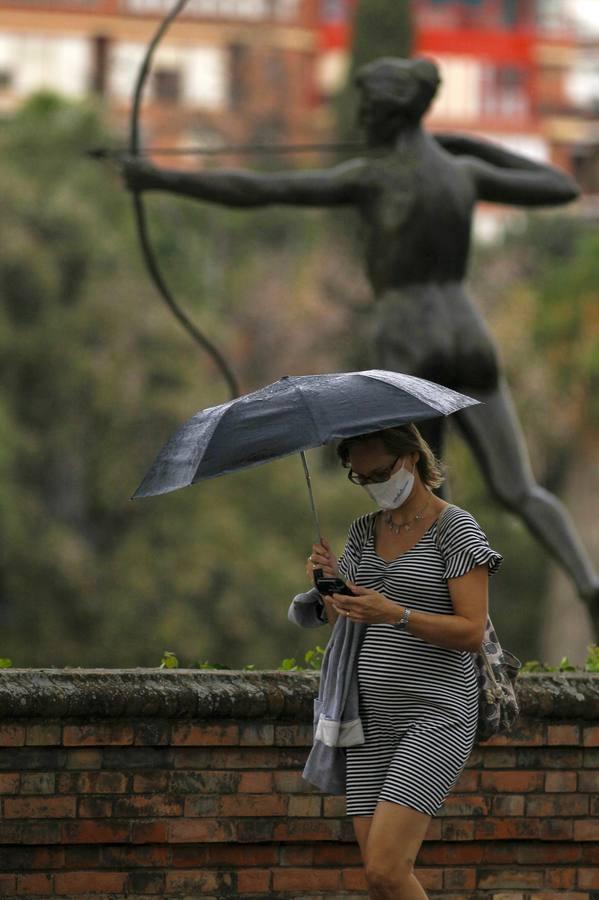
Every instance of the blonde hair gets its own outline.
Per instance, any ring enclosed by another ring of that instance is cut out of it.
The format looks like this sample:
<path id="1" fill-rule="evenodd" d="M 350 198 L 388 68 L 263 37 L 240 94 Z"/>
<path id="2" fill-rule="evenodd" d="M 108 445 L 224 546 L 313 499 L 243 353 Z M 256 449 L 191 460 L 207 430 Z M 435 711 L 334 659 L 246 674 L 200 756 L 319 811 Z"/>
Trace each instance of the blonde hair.
<path id="1" fill-rule="evenodd" d="M 426 486 L 431 489 L 439 487 L 444 481 L 444 475 L 441 463 L 437 458 L 414 424 L 408 424 L 343 439 L 337 447 L 337 453 L 345 467 L 349 462 L 349 454 L 353 445 L 379 439 L 390 454 L 397 456 L 404 456 L 414 452 L 419 454 L 417 468 L 421 479 Z"/>

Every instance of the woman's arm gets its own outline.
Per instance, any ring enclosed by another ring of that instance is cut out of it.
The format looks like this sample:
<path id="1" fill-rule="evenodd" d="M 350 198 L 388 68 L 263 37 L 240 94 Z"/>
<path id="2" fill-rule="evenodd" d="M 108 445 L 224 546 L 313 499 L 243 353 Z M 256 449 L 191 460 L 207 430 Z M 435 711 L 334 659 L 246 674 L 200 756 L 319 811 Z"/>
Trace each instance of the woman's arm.
<path id="1" fill-rule="evenodd" d="M 424 613 L 416 610 L 412 610 L 407 631 L 432 644 L 446 648 L 478 652 L 483 639 L 488 610 L 488 566 L 477 566 L 461 577 L 447 580 L 455 614 L 449 615 Z M 336 611 L 343 616 L 349 614 L 353 620 L 370 624 L 380 623 L 397 624 L 402 617 L 405 607 L 390 600 L 378 592 L 351 584 L 355 596 L 351 597 L 335 594 L 333 598 Z"/>
<path id="2" fill-rule="evenodd" d="M 284 204 L 306 206 L 330 206 L 355 203 L 360 199 L 363 189 L 365 165 L 362 160 L 353 160 L 325 170 L 316 170 L 268 173 L 240 170 L 205 171 L 192 173 L 159 168 L 134 157 L 127 157 L 122 161 L 123 173 L 128 189 L 135 191 L 164 191 L 192 198 L 239 208 L 258 207 L 273 204 Z"/>
<path id="3" fill-rule="evenodd" d="M 488 612 L 488 569 L 486 565 L 476 567 L 461 577 L 447 580 L 454 611 L 453 615 L 430 614 L 412 610 L 407 631 L 429 642 L 444 647 L 475 652 L 479 650 L 483 639 Z M 400 604 L 395 612 L 396 621 L 400 620 L 404 609 Z"/>

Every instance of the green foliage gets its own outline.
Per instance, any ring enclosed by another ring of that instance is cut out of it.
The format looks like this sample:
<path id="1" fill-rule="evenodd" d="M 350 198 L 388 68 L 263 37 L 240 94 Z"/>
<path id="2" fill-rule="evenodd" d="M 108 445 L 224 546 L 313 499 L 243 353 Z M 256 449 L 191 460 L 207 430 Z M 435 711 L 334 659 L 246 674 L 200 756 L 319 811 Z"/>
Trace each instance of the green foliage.
<path id="1" fill-rule="evenodd" d="M 23 665 L 77 664 L 85 647 L 87 665 L 146 665 L 167 647 L 177 645 L 179 658 L 222 658 L 237 666 L 251 653 L 257 665 L 269 665 L 282 643 L 302 651 L 307 639 L 285 620 L 289 598 L 304 584 L 303 562 L 312 540 L 309 508 L 299 457 L 159 498 L 133 503 L 128 500 L 161 445 L 183 420 L 201 408 L 227 399 L 224 387 L 209 362 L 162 307 L 140 264 L 128 196 L 113 171 L 86 158 L 85 148 L 109 141 L 95 109 L 46 96 L 34 99 L 4 125 L 0 157 L 2 255 L 0 259 L 0 424 L 4 436 L 0 450 L 0 575 L 3 636 Z M 277 210 L 241 214 L 157 196 L 148 199 L 151 230 L 166 276 L 189 311 L 221 346 L 232 348 L 233 363 L 246 390 L 291 372 L 335 369 L 331 347 L 344 345 L 343 320 L 328 317 L 313 292 L 314 258 L 320 251 L 321 216 Z M 313 454 L 314 481 L 329 536 L 340 545 L 357 504 L 342 488 L 342 479 L 319 485 L 320 453 Z M 319 327 L 306 330 L 305 323 L 319 318 Z"/>
<path id="2" fill-rule="evenodd" d="M 281 661 L 279 668 L 285 671 L 299 671 L 305 669 L 316 670 L 320 670 L 325 649 L 318 645 L 313 649 L 307 650 L 304 656 L 304 661 L 306 665 L 302 665 L 297 662 L 296 658 L 287 658 Z"/>
<path id="3" fill-rule="evenodd" d="M 168 650 L 164 652 L 161 662 L 160 668 L 179 668 L 179 662 L 176 654 Z"/>
<path id="4" fill-rule="evenodd" d="M 12 660 L 7 658 L 0 658 L 0 669 L 7 668 L 11 668 L 13 665 Z"/>
<path id="5" fill-rule="evenodd" d="M 394 56 L 399 57 L 406 57 L 410 54 L 412 39 L 412 27 L 409 1 L 403 0 L 362 0 L 357 6 L 354 22 L 352 52 L 352 66 L 356 69 L 378 57 Z"/>
<path id="6" fill-rule="evenodd" d="M 361 66 L 379 57 L 408 57 L 411 51 L 412 29 L 409 0 L 361 0 L 356 5 L 353 29 L 353 40 L 347 84 L 336 100 L 335 106 L 338 134 L 341 140 L 350 140 L 359 138 L 356 120 L 356 99 L 353 83 L 354 75 Z"/>
<path id="7" fill-rule="evenodd" d="M 557 666 L 552 666 L 547 663 L 542 663 L 538 660 L 530 660 L 524 663 L 520 671 L 523 673 L 532 672 L 573 672 L 578 671 L 595 672 L 599 672 L 599 645 L 593 644 L 588 647 L 588 652 L 584 667 L 574 666 L 565 655 Z"/>
<path id="8" fill-rule="evenodd" d="M 585 667 L 587 671 L 595 672 L 599 672 L 599 645 L 590 645 L 588 655 L 587 657 Z"/>

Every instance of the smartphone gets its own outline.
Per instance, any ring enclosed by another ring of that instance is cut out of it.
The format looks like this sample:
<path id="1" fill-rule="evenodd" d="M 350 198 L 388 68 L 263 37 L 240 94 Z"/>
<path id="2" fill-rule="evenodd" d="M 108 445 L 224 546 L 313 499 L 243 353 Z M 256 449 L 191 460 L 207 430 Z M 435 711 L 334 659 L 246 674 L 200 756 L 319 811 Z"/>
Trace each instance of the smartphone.
<path id="1" fill-rule="evenodd" d="M 352 591 L 342 579 L 329 576 L 325 576 L 322 569 L 315 569 L 313 573 L 314 581 L 316 587 L 320 593 L 330 596 L 335 593 L 352 596 L 354 596 Z"/>

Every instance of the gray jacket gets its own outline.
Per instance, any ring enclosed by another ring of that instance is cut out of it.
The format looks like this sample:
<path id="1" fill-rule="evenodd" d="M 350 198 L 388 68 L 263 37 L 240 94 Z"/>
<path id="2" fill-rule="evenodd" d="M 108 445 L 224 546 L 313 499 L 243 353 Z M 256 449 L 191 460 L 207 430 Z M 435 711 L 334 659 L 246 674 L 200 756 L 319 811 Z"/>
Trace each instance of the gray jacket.
<path id="1" fill-rule="evenodd" d="M 366 626 L 339 616 L 335 624 L 323 657 L 318 697 L 314 702 L 314 742 L 303 771 L 303 778 L 327 793 L 344 794 L 346 789 L 345 764 L 345 747 L 364 743 L 364 736 L 360 719 L 357 674 L 357 657 Z M 310 628 L 321 626 L 326 622 L 326 613 L 323 602 L 317 590 L 313 589 L 294 597 L 288 612 L 289 620 L 302 627 Z"/>

